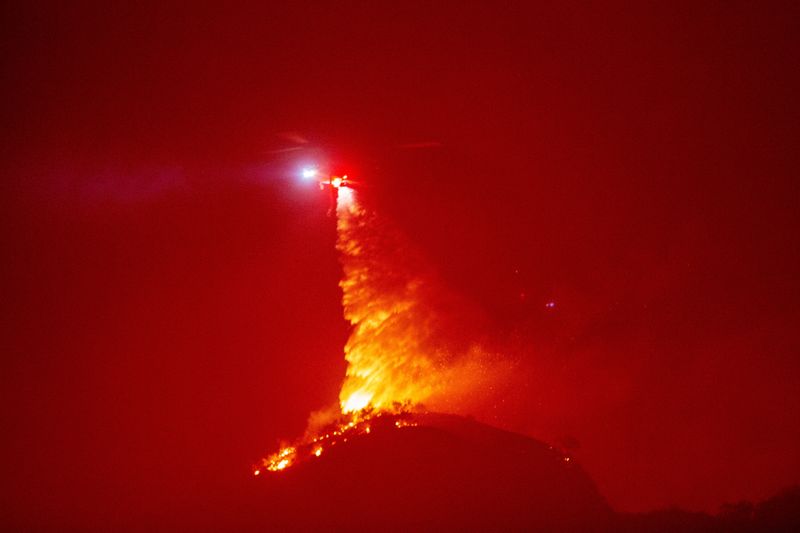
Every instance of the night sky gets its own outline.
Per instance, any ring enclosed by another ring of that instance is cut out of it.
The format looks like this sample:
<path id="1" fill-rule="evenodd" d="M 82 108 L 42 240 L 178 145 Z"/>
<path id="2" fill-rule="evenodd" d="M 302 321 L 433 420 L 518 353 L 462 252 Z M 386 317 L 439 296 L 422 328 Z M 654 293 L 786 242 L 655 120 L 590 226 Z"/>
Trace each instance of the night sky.
<path id="1" fill-rule="evenodd" d="M 474 414 L 480 420 L 570 449 L 615 509 L 638 512 L 671 506 L 714 512 L 722 502 L 763 499 L 800 480 L 800 254 L 798 10 L 796 3 L 688 2 L 682 5 L 522 3 L 299 3 L 211 6 L 4 6 L 3 12 L 2 244 L 2 379 L 4 521 L 93 525 L 190 508 L 250 474 L 249 465 L 284 440 L 303 434 L 309 413 L 336 401 L 345 370 L 342 348 L 350 330 L 342 317 L 334 219 L 327 216 L 329 197 L 297 176 L 303 164 L 324 164 L 363 182 L 362 202 L 397 227 L 482 327 L 474 333 L 518 366 L 514 379 L 490 393 Z"/>

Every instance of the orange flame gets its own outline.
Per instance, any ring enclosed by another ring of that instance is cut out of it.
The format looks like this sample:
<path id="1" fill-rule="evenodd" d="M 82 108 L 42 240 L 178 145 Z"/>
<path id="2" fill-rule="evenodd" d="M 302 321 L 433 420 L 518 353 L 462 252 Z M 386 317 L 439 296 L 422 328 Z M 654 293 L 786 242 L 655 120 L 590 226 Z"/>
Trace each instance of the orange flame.
<path id="1" fill-rule="evenodd" d="M 258 475 L 262 467 L 272 472 L 283 470 L 300 460 L 321 456 L 326 446 L 347 441 L 347 436 L 370 434 L 370 422 L 385 416 L 395 417 L 395 428 L 415 425 L 403 418 L 403 413 L 423 404 L 441 411 L 463 412 L 468 399 L 504 371 L 501 366 L 487 363 L 487 355 L 476 345 L 456 345 L 446 342 L 447 314 L 438 308 L 447 299 L 424 264 L 396 232 L 374 214 L 361 207 L 352 188 L 339 188 L 337 196 L 337 245 L 343 270 L 343 278 L 340 283 L 345 318 L 352 324 L 353 329 L 344 349 L 347 371 L 339 396 L 339 419 L 317 436 L 309 436 L 292 446 L 287 446 L 263 460 L 254 473 Z M 467 326 L 459 322 L 456 329 L 463 339 Z"/>
<path id="2" fill-rule="evenodd" d="M 378 410 L 390 408 L 396 404 L 421 404 L 453 410 L 453 403 L 469 389 L 470 394 L 486 373 L 485 356 L 473 345 L 460 353 L 444 341 L 442 331 L 445 320 L 437 306 L 444 298 L 423 263 L 397 233 L 373 213 L 360 207 L 354 190 L 340 190 L 337 210 L 338 248 L 345 277 L 341 281 L 345 317 L 354 327 L 344 349 L 348 366 L 339 399 L 342 413 L 356 412 L 368 406 Z"/>

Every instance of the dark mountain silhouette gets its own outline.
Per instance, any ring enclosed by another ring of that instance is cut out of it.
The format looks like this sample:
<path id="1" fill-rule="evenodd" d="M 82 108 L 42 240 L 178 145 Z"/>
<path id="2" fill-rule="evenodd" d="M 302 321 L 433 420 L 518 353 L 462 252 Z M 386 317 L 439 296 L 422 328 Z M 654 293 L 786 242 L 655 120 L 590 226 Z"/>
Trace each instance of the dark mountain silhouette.
<path id="1" fill-rule="evenodd" d="M 427 414 L 414 416 L 413 420 L 418 426 L 397 429 L 392 425 L 374 428 L 371 434 L 358 436 L 330 448 L 319 458 L 298 465 L 283 472 L 256 479 L 234 522 L 237 527 L 313 528 L 317 527 L 377 530 L 443 527 L 449 529 L 544 528 L 551 530 L 572 530 L 610 523 L 614 515 L 590 479 L 574 461 L 541 442 L 456 416 Z"/>
<path id="2" fill-rule="evenodd" d="M 592 480 L 572 458 L 535 439 L 490 427 L 468 418 L 437 414 L 402 415 L 373 418 L 370 433 L 357 435 L 327 446 L 320 457 L 308 456 L 284 471 L 232 479 L 199 487 L 202 496 L 176 494 L 170 507 L 149 512 L 145 505 L 125 516 L 114 509 L 97 509 L 92 519 L 47 521 L 32 527 L 29 522 L 4 525 L 10 530 L 151 531 L 485 531 L 710 532 L 723 532 L 800 531 L 800 486 L 791 487 L 762 503 L 739 502 L 725 505 L 716 516 L 674 508 L 631 514 L 614 512 L 596 488 Z"/>
<path id="3" fill-rule="evenodd" d="M 687 511 L 675 508 L 637 514 L 618 514 L 614 522 L 616 531 L 625 532 L 671 532 L 675 531 L 688 532 L 718 533 L 795 532 L 800 531 L 800 486 L 792 486 L 781 491 L 774 496 L 762 502 L 755 504 L 746 501 L 723 505 L 718 515 L 713 516 L 703 513 Z"/>
<path id="4" fill-rule="evenodd" d="M 800 487 L 793 487 L 764 502 L 755 505 L 748 502 L 726 505 L 717 516 L 677 509 L 658 510 L 649 513 L 627 514 L 614 512 L 579 465 L 559 451 L 535 439 L 490 427 L 467 418 L 437 414 L 414 415 L 409 421 L 418 425 L 398 429 L 392 424 L 373 424 L 373 431 L 327 448 L 321 457 L 302 462 L 282 472 L 255 478 L 245 489 L 227 495 L 228 505 L 208 512 L 214 516 L 203 523 L 210 529 L 249 530 L 364 530 L 368 531 L 415 530 L 508 530 L 653 532 L 682 531 L 713 532 L 800 531 Z"/>

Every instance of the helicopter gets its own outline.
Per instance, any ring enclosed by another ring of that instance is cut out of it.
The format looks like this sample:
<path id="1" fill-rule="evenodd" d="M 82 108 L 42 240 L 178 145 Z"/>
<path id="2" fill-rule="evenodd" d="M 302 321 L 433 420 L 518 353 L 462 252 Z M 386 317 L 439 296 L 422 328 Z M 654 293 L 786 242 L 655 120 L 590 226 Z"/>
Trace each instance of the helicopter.
<path id="1" fill-rule="evenodd" d="M 312 142 L 304 135 L 295 131 L 283 131 L 274 136 L 282 141 L 267 153 L 282 161 L 287 165 L 294 168 L 292 174 L 299 177 L 304 181 L 316 181 L 321 189 L 330 191 L 331 206 L 328 213 L 334 213 L 339 191 L 343 189 L 357 190 L 364 186 L 364 182 L 352 180 L 347 174 L 329 173 L 328 167 L 330 159 L 328 154 L 319 144 Z M 392 146 L 392 149 L 402 150 L 437 149 L 443 147 L 440 141 L 427 140 L 413 142 L 399 143 Z M 299 161 L 307 164 L 299 168 L 295 166 Z"/>
<path id="2" fill-rule="evenodd" d="M 339 191 L 342 189 L 353 189 L 355 184 L 347 175 L 340 175 L 331 174 L 318 180 L 320 190 L 330 190 L 330 206 L 328 211 L 329 217 L 335 212 Z M 301 171 L 301 175 L 305 180 L 319 178 L 320 172 L 316 167 L 306 167 Z"/>

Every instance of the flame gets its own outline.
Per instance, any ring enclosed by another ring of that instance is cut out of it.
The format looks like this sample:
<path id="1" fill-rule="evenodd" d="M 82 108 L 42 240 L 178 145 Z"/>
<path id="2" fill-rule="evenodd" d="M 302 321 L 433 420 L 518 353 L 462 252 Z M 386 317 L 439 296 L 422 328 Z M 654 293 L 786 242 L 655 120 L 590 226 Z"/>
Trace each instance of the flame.
<path id="1" fill-rule="evenodd" d="M 358 411 L 368 406 L 379 409 L 412 399 L 420 402 L 425 394 L 420 394 L 420 378 L 430 366 L 414 345 L 419 337 L 413 332 L 397 330 L 414 327 L 409 321 L 419 283 L 405 278 L 401 264 L 381 256 L 396 250 L 389 241 L 392 237 L 381 232 L 380 222 L 355 201 L 355 191 L 349 191 L 348 195 L 339 197 L 337 208 L 338 249 L 344 273 L 340 286 L 343 292 L 344 317 L 353 325 L 353 331 L 345 346 L 345 356 L 348 366 L 339 399 L 342 411 L 346 413 Z M 412 350 L 416 352 L 415 363 L 408 364 Z"/>
<path id="2" fill-rule="evenodd" d="M 342 413 L 350 413 L 362 410 L 369 405 L 373 397 L 373 395 L 367 392 L 361 391 L 357 391 L 349 395 L 349 396 L 346 400 L 341 403 Z"/>
<path id="3" fill-rule="evenodd" d="M 340 189 L 337 208 L 338 249 L 344 274 L 340 284 L 343 294 L 344 316 L 354 327 L 344 349 L 348 365 L 339 398 L 342 413 L 356 412 L 368 406 L 378 410 L 391 408 L 397 404 L 427 404 L 452 411 L 454 403 L 468 390 L 471 394 L 486 369 L 476 351 L 454 349 L 444 341 L 445 315 L 437 306 L 447 299 L 442 290 L 434 281 L 435 277 L 399 234 L 377 216 L 361 207 L 353 190 Z"/>
<path id="4" fill-rule="evenodd" d="M 296 459 L 297 455 L 297 449 L 292 446 L 285 446 L 276 453 L 262 460 L 262 466 L 268 470 L 274 472 L 283 470 L 292 465 Z M 260 468 L 256 468 L 254 472 L 256 476 L 260 475 Z"/>
<path id="5" fill-rule="evenodd" d="M 337 246 L 343 271 L 341 283 L 344 316 L 354 328 L 343 350 L 347 364 L 346 375 L 339 394 L 339 407 L 333 421 L 315 436 L 308 435 L 293 446 L 286 446 L 263 460 L 254 473 L 259 476 L 261 466 L 272 472 L 282 471 L 299 461 L 320 457 L 325 448 L 358 436 L 371 434 L 371 424 L 387 417 L 394 430 L 417 425 L 405 415 L 425 404 L 444 411 L 454 412 L 491 379 L 497 378 L 480 349 L 475 346 L 456 346 L 445 341 L 446 319 L 453 312 L 442 312 L 439 308 L 447 299 L 434 281 L 435 277 L 398 234 L 378 217 L 360 206 L 353 188 L 337 188 Z M 457 323 L 461 336 L 467 325 Z M 447 309 L 459 308 L 451 304 Z"/>

